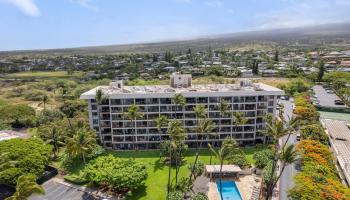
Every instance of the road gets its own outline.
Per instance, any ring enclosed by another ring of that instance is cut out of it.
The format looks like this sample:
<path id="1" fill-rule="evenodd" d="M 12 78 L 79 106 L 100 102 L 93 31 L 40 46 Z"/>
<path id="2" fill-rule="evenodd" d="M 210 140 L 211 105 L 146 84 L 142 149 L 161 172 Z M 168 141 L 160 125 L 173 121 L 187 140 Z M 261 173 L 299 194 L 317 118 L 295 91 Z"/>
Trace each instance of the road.
<path id="1" fill-rule="evenodd" d="M 297 171 L 295 167 L 295 164 L 291 164 L 286 167 L 280 179 L 280 183 L 279 187 L 280 193 L 279 199 L 282 200 L 287 200 L 288 198 L 288 191 L 292 186 L 293 188 L 293 177 L 296 175 Z M 292 118 L 293 112 L 293 105 L 294 104 L 289 101 L 280 100 L 282 101 L 280 102 L 284 104 L 284 116 L 287 121 Z M 291 135 L 289 139 L 287 144 L 294 144 L 298 141 L 296 141 L 296 137 L 295 135 Z M 287 141 L 287 136 L 286 136 L 281 139 L 280 143 L 283 144 Z"/>

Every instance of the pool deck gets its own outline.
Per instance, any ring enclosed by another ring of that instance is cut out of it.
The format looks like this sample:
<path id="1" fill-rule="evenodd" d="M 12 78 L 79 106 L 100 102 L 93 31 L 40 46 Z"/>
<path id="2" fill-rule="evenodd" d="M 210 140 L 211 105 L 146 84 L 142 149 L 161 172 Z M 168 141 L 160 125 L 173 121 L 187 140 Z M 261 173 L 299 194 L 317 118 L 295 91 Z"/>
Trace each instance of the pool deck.
<path id="1" fill-rule="evenodd" d="M 253 190 L 254 187 L 260 187 L 261 182 L 261 178 L 258 177 L 254 175 L 241 175 L 239 179 L 238 180 L 234 180 L 235 182 L 243 200 L 250 200 Z M 217 184 L 215 182 L 211 181 L 208 184 L 208 194 L 207 192 L 208 198 L 210 200 L 220 200 L 220 196 L 218 190 Z M 234 179 L 222 179 L 225 180 L 232 180 Z"/>

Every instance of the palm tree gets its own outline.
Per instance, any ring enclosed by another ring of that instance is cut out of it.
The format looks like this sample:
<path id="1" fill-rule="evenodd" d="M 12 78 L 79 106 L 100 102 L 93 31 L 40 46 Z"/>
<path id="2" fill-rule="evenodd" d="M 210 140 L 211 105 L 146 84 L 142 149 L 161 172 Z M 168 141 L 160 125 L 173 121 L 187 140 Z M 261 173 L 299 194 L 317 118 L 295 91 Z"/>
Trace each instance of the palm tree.
<path id="1" fill-rule="evenodd" d="M 294 145 L 289 145 L 285 147 L 279 155 L 279 159 L 281 162 L 281 166 L 282 166 L 279 174 L 277 178 L 278 181 L 283 172 L 286 166 L 293 163 L 297 161 L 299 153 L 295 148 Z M 271 187 L 273 188 L 275 187 L 277 182 L 274 182 L 273 186 Z"/>
<path id="2" fill-rule="evenodd" d="M 46 95 L 45 94 L 42 98 L 43 108 L 45 112 L 46 108 L 46 104 L 48 103 L 49 99 L 50 98 Z"/>
<path id="3" fill-rule="evenodd" d="M 169 123 L 169 119 L 164 115 L 162 115 L 155 120 L 156 124 L 157 127 L 160 132 L 161 130 L 161 128 L 165 126 L 167 126 L 171 123 Z M 171 142 L 170 140 L 170 144 L 169 151 L 170 151 L 169 156 L 169 168 L 168 175 L 167 192 L 167 199 L 169 198 L 170 190 L 170 186 L 171 170 L 172 155 L 171 148 Z"/>
<path id="4" fill-rule="evenodd" d="M 102 104 L 103 100 L 105 100 L 105 96 L 101 88 L 97 89 L 96 92 L 95 97 L 96 101 L 99 105 Z"/>
<path id="5" fill-rule="evenodd" d="M 219 181 L 219 188 L 221 199 L 223 199 L 222 192 L 222 175 L 221 177 L 222 171 L 222 167 L 224 163 L 224 161 L 228 159 L 237 151 L 238 151 L 238 146 L 235 140 L 231 138 L 226 138 L 228 139 L 225 139 L 220 149 L 217 152 L 208 142 L 208 146 L 211 152 L 213 152 L 213 153 L 219 161 L 220 162 Z"/>
<path id="6" fill-rule="evenodd" d="M 194 175 L 194 169 L 197 163 L 199 155 L 199 140 L 198 135 L 202 135 L 207 134 L 211 132 L 213 127 L 213 122 L 207 118 L 206 111 L 204 105 L 200 105 L 199 103 L 194 109 L 194 111 L 197 119 L 196 120 L 197 125 L 196 130 L 196 155 L 194 164 L 191 171 L 190 180 L 192 180 L 192 176 Z"/>
<path id="7" fill-rule="evenodd" d="M 160 132 L 161 130 L 161 128 L 168 125 L 169 121 L 170 120 L 166 117 L 168 116 L 162 115 L 156 119 L 155 122 L 157 127 Z"/>
<path id="8" fill-rule="evenodd" d="M 176 171 L 175 178 L 175 184 L 177 184 L 179 168 L 178 161 L 180 156 L 181 159 L 181 153 L 177 154 L 178 148 L 176 147 L 182 143 L 185 138 L 185 132 L 181 122 L 177 121 L 172 121 L 169 123 L 169 127 L 168 131 L 170 138 L 171 143 L 170 150 L 171 152 L 172 148 L 174 151 Z"/>
<path id="9" fill-rule="evenodd" d="M 27 197 L 31 196 L 33 194 L 44 194 L 45 192 L 43 188 L 39 185 L 36 182 L 36 176 L 34 175 L 21 175 L 17 180 L 16 191 L 12 196 L 7 198 L 6 200 L 25 200 L 29 199 Z"/>
<path id="10" fill-rule="evenodd" d="M 66 149 L 67 153 L 71 156 L 80 156 L 83 158 L 83 162 L 86 163 L 85 156 L 85 155 L 93 150 L 96 146 L 96 142 L 95 133 L 92 131 L 85 128 L 79 128 L 75 134 L 72 138 L 68 138 L 66 142 Z"/>
<path id="11" fill-rule="evenodd" d="M 234 125 L 235 129 L 236 132 L 238 125 L 243 125 L 247 124 L 248 120 L 245 116 L 246 115 L 242 112 L 233 112 L 232 115 L 232 124 Z M 231 137 L 232 139 L 232 135 L 231 133 Z"/>
<path id="12" fill-rule="evenodd" d="M 173 102 L 174 102 L 176 108 L 175 109 L 175 115 L 174 119 L 177 119 L 177 110 L 179 106 L 181 108 L 181 111 L 186 104 L 186 100 L 185 97 L 181 94 L 175 94 L 173 98 Z M 175 183 L 177 184 L 178 179 L 178 175 L 179 167 L 178 159 L 175 160 L 176 174 L 176 179 Z M 174 151 L 175 155 L 176 159 L 177 157 L 176 153 L 177 154 L 178 152 L 176 151 L 178 150 Z M 184 119 L 183 121 L 182 120 L 184 126 Z M 181 152 L 178 153 L 182 154 L 181 153 Z"/>
<path id="13" fill-rule="evenodd" d="M 177 108 L 180 107 L 181 109 L 186 105 L 186 101 L 185 97 L 181 94 L 175 94 L 173 98 L 173 102 L 174 102 L 176 108 L 175 109 L 175 119 L 177 116 L 176 117 L 177 112 Z"/>
<path id="14" fill-rule="evenodd" d="M 297 152 L 294 150 L 294 146 L 292 145 L 287 146 L 287 143 L 291 134 L 293 134 L 298 125 L 297 120 L 293 117 L 287 124 L 283 118 L 274 118 L 269 114 L 266 118 L 266 127 L 265 134 L 274 140 L 275 144 L 274 151 L 274 158 L 272 161 L 272 168 L 269 176 L 269 180 L 265 180 L 266 186 L 266 194 L 265 196 L 266 200 L 272 198 L 273 190 L 282 174 L 285 167 L 289 164 L 294 162 L 297 156 Z M 282 167 L 276 179 L 274 179 L 274 175 L 277 170 L 277 163 L 279 159 L 282 163 Z M 281 152 L 279 149 L 279 144 L 278 142 L 281 137 L 288 136 L 286 140 L 281 147 Z"/>
<path id="15" fill-rule="evenodd" d="M 106 99 L 106 95 L 105 97 L 103 90 L 100 88 L 99 87 L 96 91 L 95 95 L 95 99 L 97 104 L 97 108 L 100 113 L 101 111 L 101 105 L 104 101 Z M 101 127 L 101 123 L 100 116 L 98 116 L 98 121 L 99 127 Z M 99 130 L 99 136 L 101 141 L 102 141 L 101 130 L 100 128 Z M 71 127 L 72 127 L 71 124 L 70 120 L 68 117 L 68 121 Z"/>
<path id="16" fill-rule="evenodd" d="M 48 127 L 46 135 L 46 141 L 47 143 L 52 145 L 53 147 L 53 158 L 54 160 L 57 158 L 59 150 L 59 147 L 62 145 L 64 145 L 63 141 L 64 139 L 62 132 L 59 128 L 54 125 L 49 127 Z"/>
<path id="17" fill-rule="evenodd" d="M 134 104 L 129 107 L 128 106 L 128 111 L 125 113 L 124 114 L 125 117 L 130 120 L 131 124 L 133 124 L 134 128 L 133 147 L 134 150 L 135 148 L 135 138 L 137 135 L 137 128 L 136 123 L 137 119 L 141 118 L 145 115 L 139 111 L 139 107 L 136 105 Z"/>
<path id="18" fill-rule="evenodd" d="M 228 113 L 229 109 L 229 105 L 224 101 L 222 99 L 218 105 L 218 109 L 220 117 L 218 127 L 219 131 L 218 132 L 222 131 L 221 130 L 221 119 Z"/>

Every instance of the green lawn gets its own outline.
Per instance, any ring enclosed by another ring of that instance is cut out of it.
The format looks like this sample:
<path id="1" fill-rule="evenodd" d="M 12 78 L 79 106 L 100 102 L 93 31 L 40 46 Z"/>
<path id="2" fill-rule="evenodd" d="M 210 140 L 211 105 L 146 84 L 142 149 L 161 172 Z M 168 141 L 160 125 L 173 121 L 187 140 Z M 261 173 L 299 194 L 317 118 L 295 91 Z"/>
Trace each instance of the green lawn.
<path id="1" fill-rule="evenodd" d="M 134 192 L 134 193 L 127 197 L 128 200 L 164 200 L 166 196 L 167 181 L 168 173 L 168 167 L 164 165 L 161 159 L 159 159 L 159 151 L 119 151 L 111 153 L 116 156 L 128 158 L 133 157 L 137 160 L 145 164 L 147 168 L 148 173 L 148 177 L 145 183 L 145 187 L 138 190 Z M 189 163 L 193 163 L 195 159 L 195 151 L 191 150 L 188 154 L 185 159 L 185 163 L 180 169 L 179 175 L 179 179 L 182 177 L 188 177 L 190 172 L 187 167 Z M 253 153 L 258 150 L 255 148 L 243 148 L 243 150 L 246 154 L 248 162 L 252 165 L 254 164 Z M 201 150 L 199 160 L 206 164 L 210 164 L 210 152 L 207 150 Z M 175 183 L 175 168 L 172 168 L 172 183 Z M 212 164 L 218 164 L 218 160 L 214 157 L 212 159 Z M 261 148 L 258 149 L 261 150 Z"/>
<path id="2" fill-rule="evenodd" d="M 162 161 L 159 156 L 159 150 L 151 150 L 147 151 L 112 151 L 106 152 L 121 158 L 135 158 L 136 160 L 145 164 L 148 172 L 148 177 L 145 182 L 144 186 L 131 194 L 127 196 L 127 200 L 164 200 L 166 196 L 167 187 L 168 167 L 164 165 Z M 185 158 L 185 162 L 180 169 L 179 176 L 179 181 L 181 177 L 188 177 L 190 172 L 187 166 L 189 163 L 193 163 L 195 159 L 195 151 L 190 149 Z M 252 165 L 254 165 L 253 154 L 257 151 L 267 147 L 263 146 L 261 147 L 250 147 L 242 148 L 246 155 L 248 162 Z M 74 177 L 79 176 L 80 172 L 84 167 L 84 163 L 80 162 L 68 170 L 70 175 Z M 206 164 L 210 163 L 210 150 L 200 150 L 199 160 Z M 171 179 L 173 184 L 175 183 L 175 168 L 172 168 L 172 175 Z M 212 160 L 212 164 L 218 164 L 218 161 L 213 155 Z M 59 161 L 52 164 L 58 168 L 60 165 Z"/>

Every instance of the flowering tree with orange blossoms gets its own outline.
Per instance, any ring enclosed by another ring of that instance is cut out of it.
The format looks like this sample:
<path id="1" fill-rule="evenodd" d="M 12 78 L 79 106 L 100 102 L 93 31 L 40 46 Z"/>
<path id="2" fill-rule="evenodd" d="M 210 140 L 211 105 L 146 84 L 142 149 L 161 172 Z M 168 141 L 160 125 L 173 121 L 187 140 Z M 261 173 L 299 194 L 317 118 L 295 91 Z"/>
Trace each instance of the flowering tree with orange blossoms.
<path id="1" fill-rule="evenodd" d="M 327 146 L 322 144 L 318 141 L 314 140 L 302 140 L 297 147 L 302 154 L 302 163 L 303 169 L 300 173 L 295 176 L 295 186 L 289 191 L 289 195 L 292 199 L 319 200 L 346 200 L 350 199 L 350 189 L 343 185 L 339 179 L 334 165 L 332 153 Z"/>

